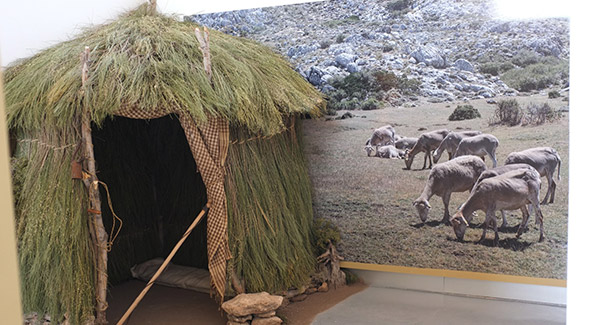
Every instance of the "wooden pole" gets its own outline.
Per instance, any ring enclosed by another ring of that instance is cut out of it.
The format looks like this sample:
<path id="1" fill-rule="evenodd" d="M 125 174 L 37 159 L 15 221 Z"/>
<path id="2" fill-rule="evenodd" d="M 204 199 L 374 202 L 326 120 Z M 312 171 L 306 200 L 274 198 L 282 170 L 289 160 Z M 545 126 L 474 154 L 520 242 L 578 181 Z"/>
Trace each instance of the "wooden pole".
<path id="1" fill-rule="evenodd" d="M 102 219 L 100 195 L 98 185 L 98 180 L 96 174 L 95 162 L 91 131 L 90 112 L 84 104 L 81 126 L 85 173 L 83 171 L 83 181 L 88 190 L 89 200 L 88 214 L 91 228 L 90 230 L 94 244 L 96 271 L 96 324 L 107 324 L 106 315 L 106 309 L 109 307 L 106 301 L 107 283 L 107 248 L 108 236 L 105 230 Z M 90 49 L 86 46 L 81 58 L 82 66 L 82 87 L 81 91 L 84 92 L 84 87 L 88 78 L 89 61 Z"/>
<path id="2" fill-rule="evenodd" d="M 206 212 L 210 207 L 210 202 L 208 202 L 190 226 L 165 260 L 154 275 L 149 281 L 146 286 L 131 305 L 125 313 L 121 318 L 117 324 L 120 325 L 124 324 L 130 316 L 133 311 L 137 306 L 149 290 L 156 280 L 162 273 L 175 254 L 190 234 L 192 230 L 196 227 L 206 213 Z"/>
<path id="3" fill-rule="evenodd" d="M 208 76 L 209 81 L 212 83 L 212 74 L 211 61 L 210 52 L 209 37 L 209 33 L 208 29 L 205 25 L 203 28 L 203 32 L 201 32 L 199 28 L 195 28 L 195 34 L 197 39 L 200 44 L 199 48 L 203 55 L 203 60 L 204 68 Z"/>

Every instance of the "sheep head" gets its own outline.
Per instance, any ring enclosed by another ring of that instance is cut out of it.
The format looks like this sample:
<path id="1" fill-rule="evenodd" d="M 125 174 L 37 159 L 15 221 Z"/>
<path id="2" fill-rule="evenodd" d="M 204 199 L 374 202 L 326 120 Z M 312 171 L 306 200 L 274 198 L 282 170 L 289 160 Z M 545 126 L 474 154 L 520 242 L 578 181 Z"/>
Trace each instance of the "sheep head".
<path id="1" fill-rule="evenodd" d="M 413 205 L 416 209 L 419 216 L 423 223 L 427 220 L 429 212 L 431 208 L 431 207 L 428 201 L 424 199 L 418 199 L 413 202 Z"/>
<path id="2" fill-rule="evenodd" d="M 454 230 L 456 236 L 458 240 L 463 241 L 464 237 L 464 235 L 469 224 L 468 223 L 461 210 L 460 210 L 454 214 L 450 219 L 450 222 Z"/>

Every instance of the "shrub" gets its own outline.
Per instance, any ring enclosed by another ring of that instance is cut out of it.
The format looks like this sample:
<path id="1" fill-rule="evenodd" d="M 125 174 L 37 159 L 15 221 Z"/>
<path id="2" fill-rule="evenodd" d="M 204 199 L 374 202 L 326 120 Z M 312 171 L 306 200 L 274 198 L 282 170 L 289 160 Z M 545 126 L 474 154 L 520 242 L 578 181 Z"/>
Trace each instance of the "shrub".
<path id="1" fill-rule="evenodd" d="M 339 34 L 338 36 L 337 34 L 336 40 L 335 40 L 337 44 L 343 43 L 345 39 L 345 35 L 343 34 Z"/>
<path id="2" fill-rule="evenodd" d="M 558 91 L 554 90 L 553 90 L 548 93 L 548 95 L 549 99 L 553 99 L 561 97 L 560 93 Z"/>
<path id="3" fill-rule="evenodd" d="M 393 51 L 394 49 L 395 48 L 391 45 L 387 44 L 383 46 L 382 50 L 384 53 Z"/>
<path id="4" fill-rule="evenodd" d="M 383 104 L 382 100 L 386 97 L 386 92 L 397 88 L 402 94 L 409 95 L 415 94 L 419 89 L 421 82 L 417 79 L 410 79 L 405 75 L 398 77 L 394 73 L 381 70 L 375 71 L 363 71 L 352 73 L 343 78 L 338 77 L 330 79 L 329 84 L 336 89 L 326 93 L 329 99 L 328 106 L 334 110 L 349 110 L 358 109 L 369 110 L 381 108 Z"/>
<path id="5" fill-rule="evenodd" d="M 332 43 L 332 42 L 328 40 L 324 40 L 319 43 L 321 49 L 325 49 L 329 47 Z"/>
<path id="6" fill-rule="evenodd" d="M 449 117 L 448 119 L 451 121 L 457 121 L 470 119 L 481 118 L 481 116 L 480 112 L 471 105 L 458 105 L 457 107 Z"/>
<path id="7" fill-rule="evenodd" d="M 479 68 L 480 72 L 483 73 L 492 74 L 490 75 L 496 76 L 513 68 L 513 67 L 512 63 L 505 61 L 503 62 L 489 62 L 481 64 Z"/>
<path id="8" fill-rule="evenodd" d="M 405 95 L 414 95 L 418 93 L 421 85 L 421 81 L 420 80 L 415 78 L 411 79 L 408 78 L 406 74 L 403 74 L 402 76 L 398 78 L 398 89 L 400 89 L 401 93 Z"/>
<path id="9" fill-rule="evenodd" d="M 363 110 L 373 110 L 381 108 L 383 105 L 384 104 L 380 102 L 374 98 L 370 98 L 365 101 L 361 103 L 360 108 Z"/>
<path id="10" fill-rule="evenodd" d="M 320 255 L 325 252 L 328 246 L 329 240 L 334 245 L 340 242 L 340 232 L 338 227 L 332 222 L 324 218 L 317 218 L 314 220 L 315 242 L 315 247 L 317 250 L 317 255 Z"/>
<path id="11" fill-rule="evenodd" d="M 496 109 L 493 116 L 490 120 L 489 125 L 501 124 L 511 126 L 517 125 L 521 123 L 523 116 L 523 112 L 518 103 L 515 99 L 511 99 L 507 100 L 502 100 L 498 101 Z"/>
<path id="12" fill-rule="evenodd" d="M 347 17 L 345 20 L 349 22 L 356 22 L 360 21 L 360 20 L 359 16 L 355 15 L 350 15 L 352 16 Z"/>
<path id="13" fill-rule="evenodd" d="M 388 91 L 388 90 L 399 87 L 399 80 L 395 73 L 379 70 L 373 73 L 375 80 L 378 90 Z"/>
<path id="14" fill-rule="evenodd" d="M 389 11 L 405 11 L 410 8 L 413 2 L 412 0 L 396 0 L 398 1 L 393 1 L 389 2 L 386 6 Z"/>
<path id="15" fill-rule="evenodd" d="M 540 62 L 535 64 L 529 65 L 524 68 L 519 68 L 513 69 L 502 74 L 501 78 L 507 85 L 520 91 L 529 91 L 543 89 L 555 84 L 561 84 L 563 81 L 568 80 L 569 72 L 568 62 L 555 58 L 547 58 Z"/>
<path id="16" fill-rule="evenodd" d="M 534 64 L 539 63 L 541 58 L 541 55 L 531 50 L 526 49 L 522 49 L 515 54 L 512 59 L 512 63 L 516 65 L 521 67 L 525 67 Z"/>
<path id="17" fill-rule="evenodd" d="M 547 122 L 552 122 L 561 118 L 562 114 L 558 111 L 553 108 L 547 103 L 539 104 L 532 103 L 528 105 L 526 113 L 524 115 L 522 123 L 524 125 L 539 125 L 543 124 Z"/>

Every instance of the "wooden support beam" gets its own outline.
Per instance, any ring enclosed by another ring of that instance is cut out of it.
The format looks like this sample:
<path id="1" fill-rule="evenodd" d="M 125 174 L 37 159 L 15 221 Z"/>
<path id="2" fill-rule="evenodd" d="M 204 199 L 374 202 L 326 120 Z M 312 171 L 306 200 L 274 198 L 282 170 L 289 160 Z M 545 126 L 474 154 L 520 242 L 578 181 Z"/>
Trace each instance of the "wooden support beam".
<path id="1" fill-rule="evenodd" d="M 199 48 L 203 55 L 203 62 L 204 68 L 208 76 L 209 81 L 212 83 L 212 76 L 211 59 L 210 55 L 209 32 L 207 26 L 203 26 L 203 32 L 201 32 L 199 28 L 195 28 L 195 34 L 197 39 L 200 44 Z"/>
<path id="2" fill-rule="evenodd" d="M 90 114 L 89 109 L 84 105 L 81 121 L 82 144 L 84 157 L 83 164 L 83 181 L 88 190 L 89 204 L 88 212 L 90 232 L 92 237 L 93 246 L 95 258 L 96 276 L 95 280 L 96 298 L 96 324 L 107 324 L 106 313 L 108 306 L 106 301 L 107 285 L 107 256 L 108 236 L 103 225 L 101 209 L 101 202 L 96 171 L 94 153 L 92 140 Z M 90 48 L 86 46 L 84 51 L 81 56 L 82 70 L 82 86 L 81 91 L 85 95 L 85 85 L 88 79 Z"/>

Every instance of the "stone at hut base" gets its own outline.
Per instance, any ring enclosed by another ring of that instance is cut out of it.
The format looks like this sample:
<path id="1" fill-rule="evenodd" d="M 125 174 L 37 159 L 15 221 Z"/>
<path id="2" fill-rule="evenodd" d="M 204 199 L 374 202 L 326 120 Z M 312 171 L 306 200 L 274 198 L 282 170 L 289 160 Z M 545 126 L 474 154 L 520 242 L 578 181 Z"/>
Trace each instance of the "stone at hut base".
<path id="1" fill-rule="evenodd" d="M 254 325 L 279 325 L 283 322 L 282 321 L 279 317 L 273 316 L 275 317 L 265 318 L 254 318 L 251 324 Z"/>
<path id="2" fill-rule="evenodd" d="M 249 323 L 247 322 L 239 322 L 229 321 L 228 320 L 227 325 L 249 325 Z"/>
<path id="3" fill-rule="evenodd" d="M 272 317 L 276 315 L 276 312 L 274 311 L 270 311 L 272 312 L 262 313 L 264 314 L 259 314 L 255 315 L 256 317 L 263 318 L 268 318 Z"/>
<path id="4" fill-rule="evenodd" d="M 290 299 L 293 302 L 299 302 L 304 300 L 308 297 L 307 296 L 306 294 L 302 294 L 297 296 L 296 296 Z"/>
<path id="5" fill-rule="evenodd" d="M 253 314 L 260 314 L 276 310 L 282 303 L 284 297 L 269 294 L 266 292 L 260 292 L 262 293 L 242 294 L 238 295 L 232 299 L 225 302 L 222 305 L 223 310 L 227 313 L 238 317 Z"/>
<path id="6" fill-rule="evenodd" d="M 318 288 L 318 292 L 328 292 L 329 289 L 328 286 L 327 282 L 323 282 L 321 286 Z"/>
<path id="7" fill-rule="evenodd" d="M 233 322 L 244 323 L 251 320 L 252 318 L 252 316 L 251 315 L 243 316 L 240 317 L 228 314 L 227 317 L 229 321 Z"/>

